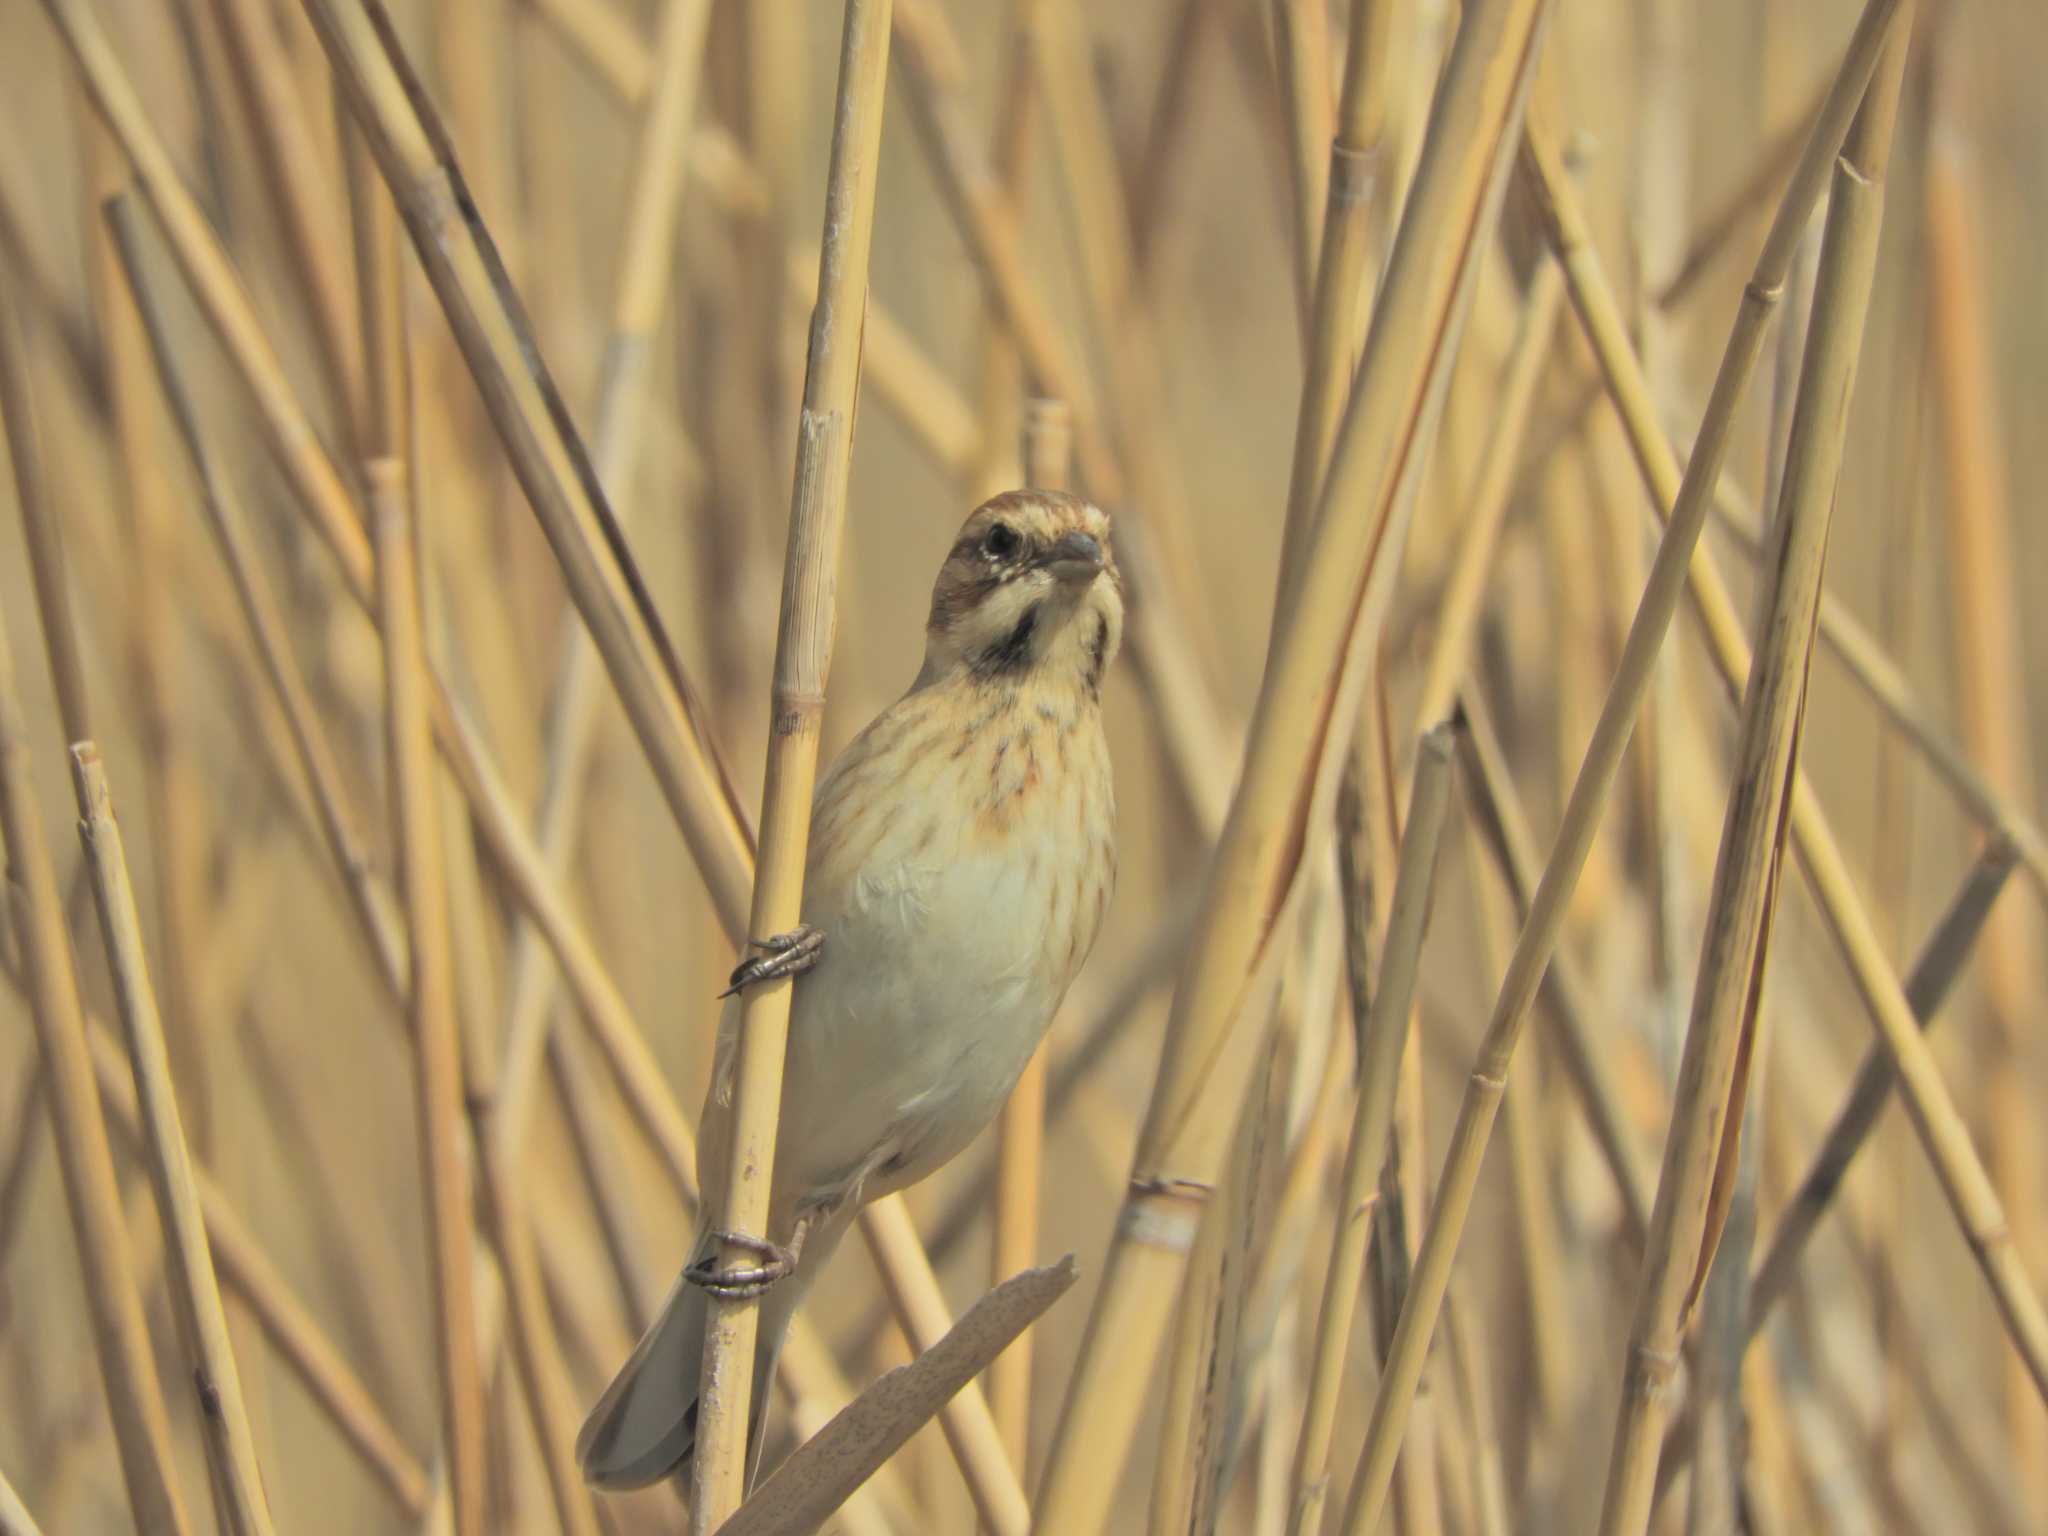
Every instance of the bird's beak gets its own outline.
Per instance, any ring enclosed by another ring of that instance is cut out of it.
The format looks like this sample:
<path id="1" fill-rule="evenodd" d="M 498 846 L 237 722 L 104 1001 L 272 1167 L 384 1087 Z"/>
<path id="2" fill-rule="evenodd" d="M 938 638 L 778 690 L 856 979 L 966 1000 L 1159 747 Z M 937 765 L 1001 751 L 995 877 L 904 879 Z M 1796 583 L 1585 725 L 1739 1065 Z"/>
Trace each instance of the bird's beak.
<path id="1" fill-rule="evenodd" d="M 1064 535 L 1044 553 L 1039 563 L 1055 577 L 1064 582 L 1085 585 L 1101 573 L 1105 565 L 1104 553 L 1098 540 L 1087 532 L 1073 531 Z"/>

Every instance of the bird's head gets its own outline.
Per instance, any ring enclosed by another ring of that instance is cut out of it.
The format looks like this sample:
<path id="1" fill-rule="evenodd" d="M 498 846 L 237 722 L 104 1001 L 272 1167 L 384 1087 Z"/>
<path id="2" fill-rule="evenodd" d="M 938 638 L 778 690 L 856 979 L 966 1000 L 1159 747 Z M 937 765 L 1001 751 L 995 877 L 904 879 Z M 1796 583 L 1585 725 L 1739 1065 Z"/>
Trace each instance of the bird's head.
<path id="1" fill-rule="evenodd" d="M 927 651 L 919 687 L 956 675 L 983 683 L 1067 683 L 1093 697 L 1122 640 L 1123 606 L 1107 515 L 1083 499 L 1058 491 L 1022 490 L 997 495 L 968 516 L 936 579 L 927 630 Z"/>

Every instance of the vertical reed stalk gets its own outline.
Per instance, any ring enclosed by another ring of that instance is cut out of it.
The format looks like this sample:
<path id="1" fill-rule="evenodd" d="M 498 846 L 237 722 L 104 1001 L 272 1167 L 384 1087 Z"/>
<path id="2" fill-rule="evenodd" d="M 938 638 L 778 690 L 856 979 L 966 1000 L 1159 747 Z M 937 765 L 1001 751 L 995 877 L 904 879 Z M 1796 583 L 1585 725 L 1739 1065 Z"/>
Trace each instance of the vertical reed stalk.
<path id="1" fill-rule="evenodd" d="M 1433 1220 L 1420 1248 L 1409 1292 L 1375 1401 L 1345 1527 L 1352 1533 L 1373 1531 L 1391 1478 L 1408 1404 L 1420 1374 L 1516 1044 L 1553 949 L 1675 608 L 1727 445 L 1730 424 L 1761 347 L 1762 336 L 1801 228 L 1872 71 L 1897 0 L 1871 0 L 1779 213 L 1729 342 L 1686 475 L 1658 482 L 1672 513 L 1607 697 L 1570 796 L 1555 846 L 1532 901 L 1487 1027 L 1447 1151 Z M 1532 127 L 1527 138 L 1553 211 L 1566 179 L 1555 155 Z M 1556 244 L 1568 277 L 1595 260 L 1581 225 Z"/>
<path id="2" fill-rule="evenodd" d="M 1337 1231 L 1317 1322 L 1305 1414 L 1295 1454 L 1289 1536 L 1312 1536 L 1321 1530 L 1337 1404 L 1380 1193 L 1380 1177 L 1392 1125 L 1401 1058 L 1409 1039 L 1408 1021 L 1441 832 L 1448 804 L 1452 731 L 1442 724 L 1427 731 L 1418 752 L 1406 829 L 1402 839 L 1377 987 L 1369 1001 L 1354 988 L 1354 1008 L 1366 1008 L 1356 1105 L 1343 1169 Z M 1354 900 L 1348 915 L 1351 945 L 1369 944 Z M 1359 806 L 1360 817 L 1373 814 L 1371 807 Z"/>
<path id="3" fill-rule="evenodd" d="M 474 1238 L 464 1147 L 464 1116 L 443 851 L 438 821 L 417 565 L 419 544 L 399 463 L 376 459 L 369 465 L 386 673 L 386 722 L 391 766 L 394 818 L 409 949 L 408 1008 L 414 1048 L 417 1121 L 428 1220 L 443 1441 L 458 1536 L 479 1536 L 486 1529 L 485 1398 L 478 1348 L 473 1288 Z"/>
<path id="4" fill-rule="evenodd" d="M 836 589 L 850 462 L 890 36 L 892 0 L 847 0 L 816 303 L 810 334 L 771 703 L 772 732 L 763 795 L 761 858 L 756 870 L 749 933 L 760 938 L 788 931 L 800 918 L 810 807 L 836 619 Z M 780 978 L 742 992 L 730 1148 L 724 1187 L 712 1191 L 719 1221 L 726 1230 L 758 1236 L 766 1230 L 792 981 Z M 759 1299 L 728 1301 L 713 1297 L 707 1322 L 693 1476 L 692 1531 L 707 1534 L 739 1505 L 743 1487 Z"/>
<path id="5" fill-rule="evenodd" d="M 1315 220 L 1319 236 L 1314 258 L 1302 257 L 1307 283 L 1307 363 L 1296 429 L 1282 541 L 1275 630 L 1300 579 L 1300 561 L 1322 493 L 1324 476 L 1352 382 L 1357 313 L 1369 303 L 1370 212 L 1377 185 L 1386 112 L 1389 44 L 1395 7 L 1390 0 L 1352 0 L 1335 137 L 1330 140 L 1327 174 L 1319 178 L 1329 205 Z"/>
<path id="6" fill-rule="evenodd" d="M 1045 1476 L 1038 1514 L 1045 1529 L 1088 1534 L 1102 1526 L 1166 1326 L 1157 1299 L 1178 1287 L 1199 1206 L 1220 1165 L 1228 1116 L 1204 1110 L 1213 1096 L 1239 1086 L 1216 1074 L 1218 1064 L 1254 1032 L 1241 1013 L 1261 989 L 1248 985 L 1269 953 L 1298 871 L 1304 838 L 1334 786 L 1332 744 L 1345 742 L 1406 533 L 1407 518 L 1477 262 L 1498 208 L 1503 146 L 1512 146 L 1544 7 L 1509 1 L 1469 7 L 1439 93 L 1425 155 L 1374 316 L 1372 362 L 1360 377 L 1332 457 L 1325 500 L 1360 511 L 1314 524 L 1299 601 L 1269 657 L 1238 794 L 1211 872 L 1195 942 L 1176 994 L 1161 1065 L 1123 1209 Z"/>
<path id="7" fill-rule="evenodd" d="M 1766 957 L 1785 848 L 1819 599 L 1847 419 L 1876 264 L 1884 182 L 1910 30 L 1910 4 L 1896 23 L 1836 168 L 1772 545 L 1764 617 L 1744 700 L 1743 727 L 1658 1195 L 1645 1248 L 1601 1523 L 1602 1536 L 1637 1536 L 1648 1527 L 1657 1456 L 1687 1315 L 1701 1292 L 1730 1196 L 1761 1002 Z"/>

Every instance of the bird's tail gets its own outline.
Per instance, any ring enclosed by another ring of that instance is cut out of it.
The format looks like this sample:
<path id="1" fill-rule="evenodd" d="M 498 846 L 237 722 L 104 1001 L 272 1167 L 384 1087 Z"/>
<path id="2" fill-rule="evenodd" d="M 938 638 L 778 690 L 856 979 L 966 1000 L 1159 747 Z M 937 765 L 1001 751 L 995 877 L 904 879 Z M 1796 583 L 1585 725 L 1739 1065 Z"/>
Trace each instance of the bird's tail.
<path id="1" fill-rule="evenodd" d="M 687 1476 L 695 1442 L 698 1386 L 708 1306 L 704 1289 L 680 1277 L 660 1313 L 592 1410 L 577 1440 L 576 1455 L 587 1481 L 601 1488 L 621 1490 L 645 1486 L 672 1475 Z M 852 1214 L 851 1202 L 818 1220 L 805 1239 L 797 1271 L 772 1285 L 760 1303 L 748 1432 L 747 1468 L 749 1484 L 758 1467 L 773 1373 L 796 1306 L 843 1236 Z M 701 1232 L 685 1269 L 709 1257 L 714 1245 L 710 1234 Z"/>
<path id="2" fill-rule="evenodd" d="M 707 1313 L 707 1293 L 684 1277 L 678 1279 L 656 1319 L 591 1411 L 577 1440 L 576 1454 L 587 1481 L 600 1488 L 622 1490 L 647 1486 L 673 1474 L 686 1475 L 694 1449 L 700 1368 Z M 748 1466 L 751 1470 L 761 1440 L 770 1383 L 788 1314 L 771 1291 L 765 1302 L 756 1355 L 750 1417 Z M 711 1252 L 711 1238 L 700 1235 L 688 1262 L 694 1266 Z"/>

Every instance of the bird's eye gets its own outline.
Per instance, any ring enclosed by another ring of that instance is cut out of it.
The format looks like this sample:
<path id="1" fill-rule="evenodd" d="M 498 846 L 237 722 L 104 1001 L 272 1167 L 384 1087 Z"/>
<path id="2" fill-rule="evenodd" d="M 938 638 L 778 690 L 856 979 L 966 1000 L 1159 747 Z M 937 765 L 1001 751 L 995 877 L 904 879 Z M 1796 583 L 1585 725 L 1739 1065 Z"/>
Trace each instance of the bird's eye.
<path id="1" fill-rule="evenodd" d="M 984 538 L 983 547 L 986 554 L 994 559 L 1007 559 L 1016 553 L 1021 543 L 1020 535 L 1007 523 L 997 522 L 989 529 Z"/>

